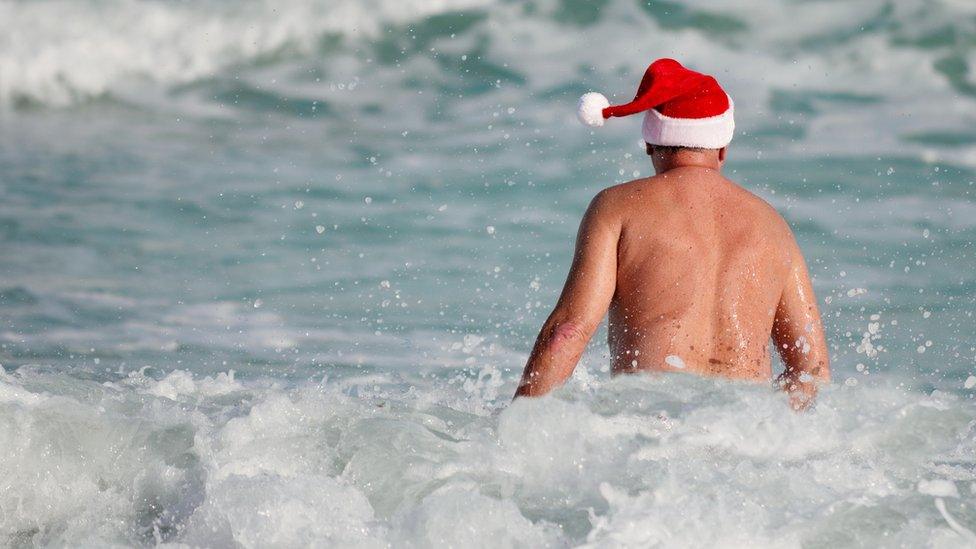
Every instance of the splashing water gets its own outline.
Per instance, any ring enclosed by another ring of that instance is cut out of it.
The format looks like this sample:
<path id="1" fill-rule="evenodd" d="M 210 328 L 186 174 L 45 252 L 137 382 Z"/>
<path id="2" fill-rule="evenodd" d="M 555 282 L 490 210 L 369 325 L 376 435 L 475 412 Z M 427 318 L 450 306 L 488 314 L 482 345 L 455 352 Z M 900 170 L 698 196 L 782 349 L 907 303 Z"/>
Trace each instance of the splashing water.
<path id="1" fill-rule="evenodd" d="M 681 376 L 629 377 L 562 392 L 558 398 L 518 401 L 509 408 L 448 380 L 419 381 L 405 394 L 392 376 L 353 377 L 282 388 L 272 380 L 241 383 L 231 374 L 200 378 L 179 369 L 156 381 L 136 371 L 114 382 L 66 382 L 61 376 L 23 368 L 0 382 L 5 509 L 1 533 L 8 541 L 59 544 L 82 538 L 98 544 L 179 541 L 195 545 L 328 545 L 619 546 L 863 545 L 886 536 L 910 544 L 957 545 L 961 521 L 972 520 L 973 475 L 976 435 L 973 404 L 939 391 L 926 397 L 894 387 L 828 390 L 813 414 L 785 414 L 783 398 L 771 398 L 768 389 Z"/>

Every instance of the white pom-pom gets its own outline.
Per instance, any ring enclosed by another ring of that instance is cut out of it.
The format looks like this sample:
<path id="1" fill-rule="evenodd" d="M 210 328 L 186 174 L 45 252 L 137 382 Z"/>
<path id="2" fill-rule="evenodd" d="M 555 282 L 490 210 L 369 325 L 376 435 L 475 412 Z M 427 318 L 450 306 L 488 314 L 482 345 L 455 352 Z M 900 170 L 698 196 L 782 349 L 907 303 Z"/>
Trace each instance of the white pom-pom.
<path id="1" fill-rule="evenodd" d="M 599 127 L 604 125 L 603 109 L 610 106 L 608 99 L 603 94 L 595 92 L 588 92 L 581 96 L 579 100 L 577 112 L 578 119 L 585 125 L 592 127 Z"/>

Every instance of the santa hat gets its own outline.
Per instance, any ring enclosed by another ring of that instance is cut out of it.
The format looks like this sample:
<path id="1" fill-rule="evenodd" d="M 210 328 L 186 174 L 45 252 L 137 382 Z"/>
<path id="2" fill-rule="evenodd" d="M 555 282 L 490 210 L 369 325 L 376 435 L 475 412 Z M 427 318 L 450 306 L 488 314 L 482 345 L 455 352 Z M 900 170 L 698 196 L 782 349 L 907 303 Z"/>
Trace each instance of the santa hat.
<path id="1" fill-rule="evenodd" d="M 642 129 L 644 140 L 653 145 L 690 147 L 716 149 L 727 146 L 731 141 L 734 129 L 733 102 L 713 77 L 687 69 L 675 60 L 665 58 L 653 62 L 645 72 L 634 100 L 627 104 L 612 106 L 603 94 L 592 92 L 584 94 L 580 99 L 577 113 L 581 122 L 592 127 L 602 126 L 606 118 L 626 116 L 646 111 Z"/>

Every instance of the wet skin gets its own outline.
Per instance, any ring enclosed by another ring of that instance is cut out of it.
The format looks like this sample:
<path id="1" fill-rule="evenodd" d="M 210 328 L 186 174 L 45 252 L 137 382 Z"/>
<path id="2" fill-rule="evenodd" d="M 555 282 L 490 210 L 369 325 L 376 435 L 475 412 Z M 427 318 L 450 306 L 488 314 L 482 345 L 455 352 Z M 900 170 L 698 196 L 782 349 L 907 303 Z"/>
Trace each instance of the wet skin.
<path id="1" fill-rule="evenodd" d="M 816 382 L 829 380 L 829 365 L 820 317 L 804 259 L 786 222 L 771 206 L 720 174 L 725 150 L 661 152 L 650 149 L 658 175 L 604 189 L 593 199 L 581 223 L 573 264 L 558 303 L 539 333 L 516 396 L 539 396 L 564 382 L 571 374 L 589 339 L 609 310 L 609 343 L 614 373 L 649 371 L 677 371 L 761 382 L 771 378 L 770 338 L 787 366 L 780 379 L 796 409 L 808 406 L 816 392 Z"/>

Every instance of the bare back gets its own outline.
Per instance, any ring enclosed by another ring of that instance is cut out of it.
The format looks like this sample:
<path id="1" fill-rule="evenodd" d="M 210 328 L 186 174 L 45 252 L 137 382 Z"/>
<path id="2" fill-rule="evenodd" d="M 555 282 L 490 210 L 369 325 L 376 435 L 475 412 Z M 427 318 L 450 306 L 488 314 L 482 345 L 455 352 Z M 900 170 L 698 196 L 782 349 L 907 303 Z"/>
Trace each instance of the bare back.
<path id="1" fill-rule="evenodd" d="M 540 330 L 516 393 L 518 397 L 543 395 L 569 378 L 591 337 L 609 310 L 609 337 L 614 373 L 645 371 L 679 371 L 758 381 L 772 377 L 768 346 L 771 338 L 787 369 L 778 377 L 796 410 L 811 404 L 819 382 L 830 381 L 828 355 L 819 312 L 804 258 L 786 222 L 768 204 L 722 176 L 719 170 L 725 152 L 721 151 L 681 153 L 669 161 L 683 161 L 687 164 L 667 169 L 661 156 L 655 156 L 658 175 L 605 189 L 593 199 L 580 225 L 573 262 L 556 306 Z"/>
<path id="2" fill-rule="evenodd" d="M 610 306 L 609 340 L 615 373 L 636 370 L 676 370 L 746 379 L 768 379 L 771 375 L 768 345 L 778 303 L 791 270 L 791 234 L 785 222 L 769 205 L 713 170 L 687 166 L 613 188 L 609 196 L 620 217 L 621 230 L 617 250 L 616 288 Z"/>

